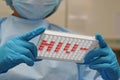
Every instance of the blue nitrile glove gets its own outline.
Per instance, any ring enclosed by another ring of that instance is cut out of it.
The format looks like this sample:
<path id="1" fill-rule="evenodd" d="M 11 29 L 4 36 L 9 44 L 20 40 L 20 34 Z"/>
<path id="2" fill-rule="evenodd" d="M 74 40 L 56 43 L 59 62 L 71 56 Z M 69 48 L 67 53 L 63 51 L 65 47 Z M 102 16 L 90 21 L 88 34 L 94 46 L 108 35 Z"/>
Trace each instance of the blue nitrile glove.
<path id="1" fill-rule="evenodd" d="M 13 38 L 9 40 L 4 44 L 1 46 L 0 47 L 0 73 L 2 73 L 6 72 L 11 68 L 12 68 L 17 65 L 21 63 L 25 63 L 30 66 L 32 66 L 34 63 L 35 58 L 36 60 L 37 53 L 37 49 L 35 45 L 33 43 L 29 42 L 28 41 L 37 36 L 41 34 L 45 31 L 45 28 L 41 27 L 40 27 L 36 29 L 35 29 L 32 31 L 28 32 L 24 34 Z"/>
<path id="2" fill-rule="evenodd" d="M 100 34 L 97 34 L 96 37 L 97 41 L 98 39 L 99 44 L 99 48 L 97 48 L 91 51 L 86 55 L 85 60 L 85 64 L 88 64 L 90 68 L 96 70 L 100 73 L 104 80 L 118 80 L 119 76 L 119 65 L 116 57 L 114 52 L 112 50 L 107 44 L 105 40 L 104 40 Z"/>

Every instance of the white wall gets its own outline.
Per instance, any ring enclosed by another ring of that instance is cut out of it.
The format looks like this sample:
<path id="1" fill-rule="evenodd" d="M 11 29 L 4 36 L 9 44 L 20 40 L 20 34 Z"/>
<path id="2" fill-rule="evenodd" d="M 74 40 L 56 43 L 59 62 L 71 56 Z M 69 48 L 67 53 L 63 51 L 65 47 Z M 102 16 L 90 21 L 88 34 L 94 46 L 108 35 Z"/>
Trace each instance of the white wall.
<path id="1" fill-rule="evenodd" d="M 69 0 L 69 10 L 68 25 L 70 28 L 76 31 L 91 35 L 96 33 L 100 33 L 104 35 L 104 37 L 109 38 L 119 38 L 120 40 L 120 31 L 119 33 L 120 28 L 120 24 L 117 24 L 117 26 L 116 26 L 116 22 L 120 23 L 120 0 L 77 0 L 76 2 L 73 0 Z"/>
<path id="2" fill-rule="evenodd" d="M 12 12 L 10 8 L 7 6 L 6 7 L 6 3 L 2 0 L 0 0 L 0 17 L 7 16 Z"/>
<path id="3" fill-rule="evenodd" d="M 85 34 L 94 35 L 95 33 L 99 33 L 103 34 L 103 36 L 107 38 L 111 38 L 120 39 L 120 28 L 119 24 L 120 18 L 120 0 L 63 0 L 63 1 L 59 9 L 54 15 L 49 18 L 50 22 L 52 22 L 59 25 L 68 27 L 69 28 L 80 33 Z M 11 11 L 5 4 L 2 0 L 0 0 L 0 17 L 10 15 L 8 14 L 12 12 Z M 66 3 L 67 2 L 69 3 Z"/>

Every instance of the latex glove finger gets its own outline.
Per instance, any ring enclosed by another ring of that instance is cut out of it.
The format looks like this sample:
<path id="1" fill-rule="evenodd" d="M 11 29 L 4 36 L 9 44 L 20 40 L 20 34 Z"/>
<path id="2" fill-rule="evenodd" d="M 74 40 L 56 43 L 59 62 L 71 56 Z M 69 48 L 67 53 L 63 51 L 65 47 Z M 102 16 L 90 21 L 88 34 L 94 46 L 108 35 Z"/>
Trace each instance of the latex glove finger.
<path id="1" fill-rule="evenodd" d="M 29 49 L 35 58 L 37 57 L 37 48 L 33 43 L 25 41 L 23 41 L 19 40 L 15 42 L 16 44 L 17 45 L 18 45 L 25 48 Z"/>
<path id="2" fill-rule="evenodd" d="M 21 47 L 19 49 L 23 50 L 22 53 L 18 53 L 21 55 L 23 55 L 33 60 L 34 62 L 35 58 L 29 49 L 28 49 Z"/>
<path id="3" fill-rule="evenodd" d="M 110 64 L 108 63 L 103 63 L 101 64 L 89 65 L 90 68 L 96 70 L 101 70 L 99 71 L 107 69 L 111 69 Z"/>
<path id="4" fill-rule="evenodd" d="M 29 66 L 33 66 L 34 65 L 34 61 L 31 59 L 23 55 L 20 55 L 20 58 L 22 58 L 17 60 L 19 61 L 20 59 L 20 61 L 25 63 Z"/>
<path id="5" fill-rule="evenodd" d="M 10 49 L 15 52 L 12 52 L 16 54 L 14 55 L 18 54 L 21 55 L 25 55 L 27 57 L 32 58 L 30 59 L 35 60 L 35 58 L 30 50 L 21 46 L 16 45 L 13 41 L 10 41 L 11 43 L 14 47 L 10 47 L 9 49 Z"/>
<path id="6" fill-rule="evenodd" d="M 96 34 L 96 38 L 98 41 L 100 49 L 101 48 L 109 47 L 108 46 L 106 42 L 100 34 Z"/>
<path id="7" fill-rule="evenodd" d="M 12 55 L 7 57 L 7 59 L 6 63 L 12 64 L 8 66 L 7 67 L 11 68 L 21 63 L 25 63 L 29 66 L 33 66 L 34 62 L 33 60 L 29 58 L 24 55 L 19 55 L 19 53 L 16 53 L 16 55 Z M 13 57 L 15 58 L 12 58 Z"/>
<path id="8" fill-rule="evenodd" d="M 85 64 L 91 63 L 93 61 L 101 57 L 104 57 L 108 55 L 108 53 L 104 52 L 102 52 L 104 51 L 99 48 L 96 49 L 91 51 L 85 56 L 84 61 L 85 59 Z"/>
<path id="9" fill-rule="evenodd" d="M 106 63 L 111 64 L 112 60 L 112 57 L 106 58 L 108 57 L 103 57 L 96 59 L 96 60 L 91 62 L 89 65 L 93 65 L 100 64 L 105 64 Z"/>
<path id="10" fill-rule="evenodd" d="M 33 60 L 34 62 L 35 58 L 31 52 L 31 51 L 22 47 L 21 47 L 18 49 L 23 51 L 20 53 L 19 51 L 19 55 L 23 55 Z"/>

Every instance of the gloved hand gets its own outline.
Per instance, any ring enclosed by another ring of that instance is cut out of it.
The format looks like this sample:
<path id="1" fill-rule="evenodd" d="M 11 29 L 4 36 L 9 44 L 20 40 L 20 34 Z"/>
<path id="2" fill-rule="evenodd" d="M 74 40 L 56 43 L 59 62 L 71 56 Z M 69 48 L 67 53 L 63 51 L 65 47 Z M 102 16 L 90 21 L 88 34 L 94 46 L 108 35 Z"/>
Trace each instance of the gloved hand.
<path id="1" fill-rule="evenodd" d="M 4 73 L 6 72 L 11 68 L 12 68 L 17 65 L 21 63 L 25 63 L 30 66 L 32 66 L 34 63 L 35 58 L 36 60 L 37 53 L 37 49 L 35 45 L 33 43 L 29 42 L 28 41 L 44 32 L 45 30 L 46 29 L 42 27 L 38 27 L 40 28 L 35 29 L 32 31 L 28 32 L 24 34 L 13 38 L 9 40 L 4 44 L 1 46 L 0 47 L 0 73 Z"/>
<path id="2" fill-rule="evenodd" d="M 97 41 L 98 39 L 99 44 L 99 48 L 97 48 L 91 51 L 86 55 L 85 60 L 85 64 L 88 64 L 90 68 L 96 70 L 100 73 L 104 80 L 118 80 L 119 76 L 119 65 L 114 52 L 112 50 L 107 44 L 105 40 L 104 40 L 100 34 L 97 34 L 96 37 Z"/>

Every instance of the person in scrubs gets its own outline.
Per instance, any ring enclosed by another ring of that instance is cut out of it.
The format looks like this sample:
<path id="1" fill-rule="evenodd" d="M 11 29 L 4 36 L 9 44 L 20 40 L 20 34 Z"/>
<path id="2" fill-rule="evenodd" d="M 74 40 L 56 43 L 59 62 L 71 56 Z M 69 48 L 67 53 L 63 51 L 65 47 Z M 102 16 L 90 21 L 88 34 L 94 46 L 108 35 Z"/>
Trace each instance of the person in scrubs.
<path id="1" fill-rule="evenodd" d="M 62 0 L 5 0 L 8 5 L 10 6 L 13 11 L 13 14 L 7 17 L 1 18 L 0 21 L 0 74 L 0 80 L 118 80 L 119 78 L 119 65 L 114 52 L 112 50 L 107 44 L 103 38 L 100 34 L 96 34 L 96 38 L 98 41 L 99 47 L 91 51 L 86 55 L 84 64 L 76 63 L 72 62 L 68 62 L 51 60 L 38 60 L 36 59 L 37 55 L 37 43 L 39 39 L 38 35 L 42 34 L 45 30 L 45 29 L 49 30 L 53 30 L 63 32 L 73 33 L 69 30 L 57 25 L 53 24 L 46 20 L 46 18 L 53 14 L 56 11 Z"/>

